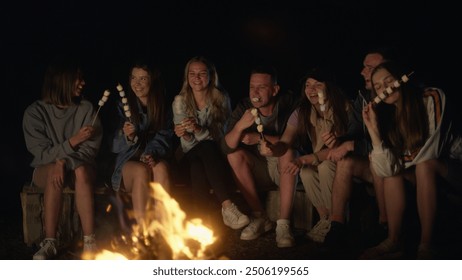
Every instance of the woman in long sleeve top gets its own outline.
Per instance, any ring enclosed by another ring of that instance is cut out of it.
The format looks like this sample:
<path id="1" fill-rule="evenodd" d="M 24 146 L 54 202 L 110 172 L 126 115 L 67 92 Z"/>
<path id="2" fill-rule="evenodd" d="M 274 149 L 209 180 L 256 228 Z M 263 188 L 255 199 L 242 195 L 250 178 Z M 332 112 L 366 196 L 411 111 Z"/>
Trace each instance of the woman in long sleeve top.
<path id="1" fill-rule="evenodd" d="M 159 71 L 144 61 L 136 61 L 131 68 L 129 78 L 130 88 L 126 96 L 122 98 L 118 108 L 120 122 L 113 139 L 112 151 L 117 154 L 114 171 L 111 180 L 113 189 L 131 194 L 134 213 L 139 227 L 144 224 L 146 206 L 149 199 L 149 182 L 157 182 L 168 191 L 171 186 L 171 176 L 168 161 L 172 156 L 172 145 L 173 131 L 171 127 L 171 119 L 165 106 L 165 89 L 162 82 Z"/>
<path id="2" fill-rule="evenodd" d="M 82 91 L 85 84 L 80 68 L 76 62 L 67 58 L 60 58 L 49 66 L 46 73 L 42 90 L 42 99 L 33 103 L 25 110 L 23 120 L 23 128 L 26 145 L 33 158 L 31 165 L 34 169 L 32 181 L 37 186 L 45 189 L 44 200 L 45 226 L 45 238 L 41 244 L 40 250 L 34 255 L 32 259 L 49 259 L 57 256 L 57 229 L 62 201 L 62 195 L 63 187 L 70 186 L 75 188 L 75 198 L 84 236 L 84 253 L 90 253 L 96 250 L 94 231 L 94 218 L 93 189 L 95 181 L 95 157 L 97 156 L 102 138 L 102 130 L 98 119 L 92 124 L 95 114 L 92 104 L 82 98 Z"/>
<path id="3" fill-rule="evenodd" d="M 224 224 L 234 229 L 239 229 L 249 224 L 249 218 L 240 212 L 236 206 L 231 200 L 230 192 L 232 187 L 230 183 L 232 177 L 218 143 L 223 137 L 227 121 L 231 110 L 229 96 L 220 86 L 216 69 L 212 62 L 203 57 L 194 57 L 187 62 L 185 68 L 182 89 L 172 102 L 176 135 L 180 137 L 181 145 L 190 173 L 190 178 L 193 191 L 193 199 L 196 210 L 202 213 L 206 213 L 204 206 L 210 203 L 208 196 L 209 186 L 213 189 L 215 195 L 222 208 L 221 210 Z"/>

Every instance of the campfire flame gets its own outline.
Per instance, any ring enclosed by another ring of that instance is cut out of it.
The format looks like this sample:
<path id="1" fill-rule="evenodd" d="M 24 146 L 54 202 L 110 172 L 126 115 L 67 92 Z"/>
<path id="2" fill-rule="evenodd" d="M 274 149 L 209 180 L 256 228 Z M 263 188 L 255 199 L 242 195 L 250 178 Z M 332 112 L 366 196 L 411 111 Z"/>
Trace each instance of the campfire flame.
<path id="1" fill-rule="evenodd" d="M 147 204 L 145 217 L 143 223 L 133 226 L 133 230 L 130 237 L 121 236 L 122 243 L 130 247 L 129 250 L 134 258 L 146 258 L 146 256 L 154 256 L 160 259 L 166 258 L 177 259 L 202 259 L 207 258 L 207 247 L 215 242 L 213 231 L 202 224 L 202 220 L 197 218 L 186 221 L 186 214 L 180 207 L 177 201 L 170 196 L 160 184 L 156 183 L 150 183 L 150 188 L 151 198 Z M 114 259 L 129 258 L 122 253 L 118 253 L 107 250 L 104 250 L 97 254 L 94 259 Z M 112 248 L 116 251 L 120 251 L 121 247 L 121 242 L 113 242 Z M 165 257 L 166 251 L 170 252 L 172 256 Z M 165 243 L 168 247 L 162 248 Z"/>

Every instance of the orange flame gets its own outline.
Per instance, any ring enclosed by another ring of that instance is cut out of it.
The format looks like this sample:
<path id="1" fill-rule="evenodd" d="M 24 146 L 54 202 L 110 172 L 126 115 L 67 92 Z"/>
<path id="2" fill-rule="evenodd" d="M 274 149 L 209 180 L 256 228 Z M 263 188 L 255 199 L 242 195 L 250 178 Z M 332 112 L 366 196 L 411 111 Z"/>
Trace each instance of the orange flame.
<path id="1" fill-rule="evenodd" d="M 170 196 L 160 184 L 156 183 L 150 183 L 152 198 L 146 208 L 146 215 L 142 224 L 133 226 L 133 233 L 131 237 L 132 242 L 136 244 L 142 239 L 146 241 L 150 237 L 156 237 L 161 236 L 169 246 L 172 252 L 172 259 L 202 259 L 206 257 L 205 253 L 208 246 L 214 243 L 216 239 L 213 235 L 213 231 L 202 224 L 202 220 L 197 218 L 186 221 L 186 214 L 180 207 L 177 201 Z M 105 250 L 96 255 L 94 259 L 114 259 L 114 255 L 118 258 L 126 258 L 120 254 Z M 139 251 L 135 248 L 131 248 L 136 252 Z"/>

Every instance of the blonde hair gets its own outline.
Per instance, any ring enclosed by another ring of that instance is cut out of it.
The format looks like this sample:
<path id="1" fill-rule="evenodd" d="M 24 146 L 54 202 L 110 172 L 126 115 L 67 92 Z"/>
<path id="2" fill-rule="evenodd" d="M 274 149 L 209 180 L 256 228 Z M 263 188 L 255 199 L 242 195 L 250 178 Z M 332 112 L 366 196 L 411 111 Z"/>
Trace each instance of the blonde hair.
<path id="1" fill-rule="evenodd" d="M 186 113 L 187 115 L 194 116 L 197 109 L 198 109 L 195 101 L 193 92 L 189 84 L 188 79 L 189 68 L 192 63 L 198 62 L 204 64 L 206 67 L 209 81 L 207 91 L 207 102 L 210 107 L 210 113 L 212 120 L 209 130 L 213 138 L 217 140 L 223 137 L 225 128 L 226 122 L 231 112 L 230 107 L 230 102 L 228 94 L 220 85 L 216 69 L 213 63 L 207 59 L 201 56 L 197 56 L 190 59 L 187 63 L 185 67 L 182 87 L 179 94 L 183 97 Z"/>

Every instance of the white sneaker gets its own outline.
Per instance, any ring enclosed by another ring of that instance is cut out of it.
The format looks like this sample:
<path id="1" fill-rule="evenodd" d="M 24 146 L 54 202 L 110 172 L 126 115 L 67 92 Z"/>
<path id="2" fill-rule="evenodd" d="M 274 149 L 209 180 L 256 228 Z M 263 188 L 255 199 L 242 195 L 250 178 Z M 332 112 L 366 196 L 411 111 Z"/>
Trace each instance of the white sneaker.
<path id="1" fill-rule="evenodd" d="M 282 224 L 277 224 L 276 231 L 276 237 L 277 247 L 281 248 L 292 247 L 294 246 L 295 242 L 290 229 L 290 224 L 286 223 L 280 223 Z"/>
<path id="2" fill-rule="evenodd" d="M 262 234 L 271 230 L 273 226 L 270 220 L 266 217 L 262 218 L 253 218 L 247 227 L 242 230 L 240 238 L 242 240 L 253 240 L 257 238 Z"/>
<path id="3" fill-rule="evenodd" d="M 224 224 L 232 228 L 233 229 L 240 229 L 249 224 L 250 222 L 248 216 L 240 212 L 237 207 L 233 202 L 230 206 L 226 208 L 222 208 L 222 212 L 223 220 Z"/>
<path id="4" fill-rule="evenodd" d="M 52 238 L 45 238 L 40 244 L 41 248 L 33 255 L 33 259 L 36 260 L 45 260 L 50 259 L 56 257 L 57 253 L 56 239 Z"/>
<path id="5" fill-rule="evenodd" d="M 331 224 L 330 220 L 326 219 L 320 219 L 316 225 L 307 233 L 307 237 L 312 240 L 316 242 L 323 243 L 328 232 L 329 232 Z"/>

